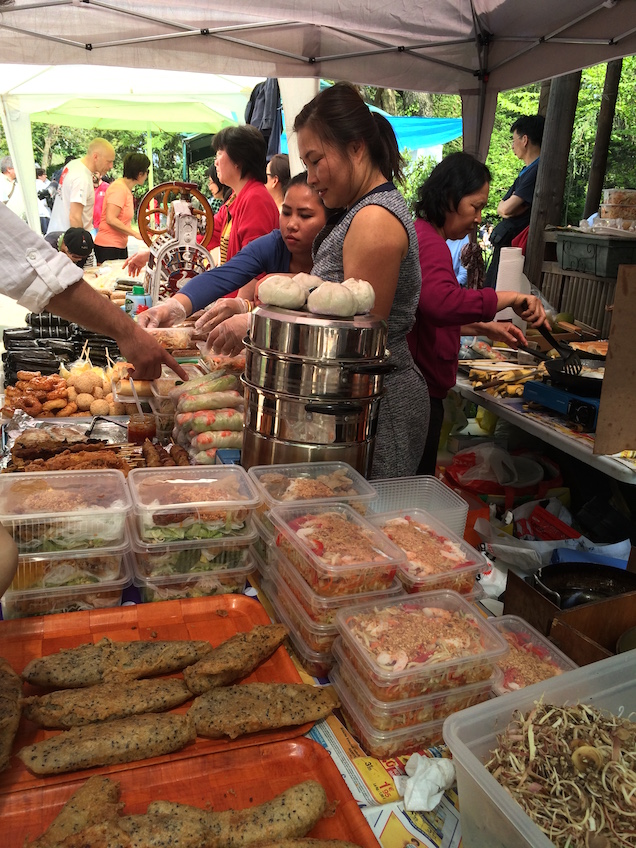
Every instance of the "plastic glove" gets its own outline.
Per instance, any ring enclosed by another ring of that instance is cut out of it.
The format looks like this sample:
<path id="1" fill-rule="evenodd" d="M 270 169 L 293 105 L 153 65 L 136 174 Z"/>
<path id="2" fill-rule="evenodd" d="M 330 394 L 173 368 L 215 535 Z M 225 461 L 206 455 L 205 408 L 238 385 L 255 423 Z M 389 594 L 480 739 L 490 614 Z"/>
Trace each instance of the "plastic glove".
<path id="1" fill-rule="evenodd" d="M 150 257 L 150 250 L 140 251 L 127 259 L 123 264 L 122 268 L 127 270 L 129 275 L 133 277 L 136 277 L 147 263 Z"/>
<path id="2" fill-rule="evenodd" d="M 238 314 L 230 317 L 214 328 L 210 333 L 207 340 L 207 348 L 214 350 L 215 354 L 236 355 L 244 348 L 244 339 L 247 333 L 249 326 L 249 314 Z"/>
<path id="3" fill-rule="evenodd" d="M 137 322 L 142 328 L 170 327 L 184 321 L 187 316 L 186 310 L 181 302 L 173 298 L 170 298 L 140 313 L 137 318 Z"/>
<path id="4" fill-rule="evenodd" d="M 249 312 L 249 302 L 241 298 L 237 297 L 235 298 L 220 298 L 211 305 L 197 321 L 195 324 L 195 330 L 202 333 L 209 333 L 216 327 L 231 316 L 238 314 L 243 314 Z"/>

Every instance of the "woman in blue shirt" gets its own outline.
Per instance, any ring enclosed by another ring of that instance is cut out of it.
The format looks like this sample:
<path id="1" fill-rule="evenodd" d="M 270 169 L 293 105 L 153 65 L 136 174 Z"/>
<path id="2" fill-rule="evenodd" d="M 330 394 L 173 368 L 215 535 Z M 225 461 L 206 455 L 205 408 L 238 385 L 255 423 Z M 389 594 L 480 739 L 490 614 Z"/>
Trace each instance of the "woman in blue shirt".
<path id="1" fill-rule="evenodd" d="M 326 223 L 326 210 L 317 193 L 307 185 L 306 172 L 291 179 L 286 192 L 280 214 L 280 229 L 252 241 L 228 261 L 189 280 L 177 294 L 140 314 L 138 322 L 142 327 L 163 327 L 172 326 L 228 294 L 242 288 L 241 297 L 222 300 L 197 321 L 197 329 L 211 330 L 226 318 L 239 312 L 247 313 L 255 285 L 252 281 L 264 274 L 285 274 L 310 273 L 313 263 L 311 250 L 314 238 Z"/>

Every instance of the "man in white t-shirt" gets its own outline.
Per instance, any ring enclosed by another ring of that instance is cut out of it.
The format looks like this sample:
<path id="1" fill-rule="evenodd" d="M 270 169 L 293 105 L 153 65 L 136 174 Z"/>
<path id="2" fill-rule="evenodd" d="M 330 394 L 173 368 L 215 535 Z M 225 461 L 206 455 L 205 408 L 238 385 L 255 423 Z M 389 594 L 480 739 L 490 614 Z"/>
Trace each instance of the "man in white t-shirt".
<path id="1" fill-rule="evenodd" d="M 80 227 L 91 231 L 93 224 L 94 189 L 93 173 L 106 173 L 114 164 L 115 154 L 113 146 L 103 138 L 95 138 L 89 145 L 86 155 L 81 159 L 72 160 L 64 168 L 60 177 L 58 191 L 51 215 L 49 227 L 52 231 L 65 231 L 70 227 Z"/>

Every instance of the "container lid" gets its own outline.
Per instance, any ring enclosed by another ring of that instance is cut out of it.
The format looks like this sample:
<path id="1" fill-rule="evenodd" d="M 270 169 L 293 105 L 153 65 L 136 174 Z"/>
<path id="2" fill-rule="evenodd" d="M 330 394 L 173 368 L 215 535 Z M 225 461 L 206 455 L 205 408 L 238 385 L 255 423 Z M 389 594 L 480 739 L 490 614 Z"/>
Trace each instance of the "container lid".
<path id="1" fill-rule="evenodd" d="M 442 522 L 426 511 L 418 509 L 409 509 L 385 513 L 372 516 L 370 520 L 378 527 L 405 553 L 407 561 L 399 566 L 400 571 L 406 574 L 410 581 L 426 583 L 448 574 L 462 575 L 472 571 L 477 572 L 487 567 L 487 561 L 485 557 L 457 535 L 449 531 Z"/>
<path id="2" fill-rule="evenodd" d="M 489 623 L 505 638 L 510 648 L 509 652 L 496 662 L 503 676 L 493 686 L 493 692 L 498 695 L 518 690 L 535 682 L 559 675 L 579 667 L 574 662 L 556 647 L 553 643 L 520 617 L 513 615 L 504 615 L 488 619 Z"/>
<path id="3" fill-rule="evenodd" d="M 330 501 L 350 503 L 369 503 L 377 496 L 374 487 L 357 471 L 347 463 L 339 461 L 295 462 L 287 465 L 264 465 L 251 467 L 248 473 L 254 482 L 265 504 L 270 508 L 299 501 L 303 502 Z"/>
<path id="4" fill-rule="evenodd" d="M 275 596 L 279 598 L 287 610 L 292 609 L 294 614 L 299 620 L 301 625 L 309 632 L 319 637 L 334 636 L 338 634 L 334 624 L 322 624 L 314 621 L 307 613 L 276 569 L 270 569 L 263 581 L 262 588 L 268 598 Z"/>
<path id="5" fill-rule="evenodd" d="M 132 469 L 128 477 L 128 481 L 135 510 L 139 512 L 151 509 L 155 512 L 168 512 L 177 508 L 186 506 L 224 509 L 231 508 L 252 509 L 260 503 L 260 499 L 247 473 L 241 466 L 228 465 L 223 466 L 188 467 L 182 466 L 166 468 Z"/>
<path id="6" fill-rule="evenodd" d="M 285 626 L 288 631 L 288 637 L 294 649 L 295 653 L 309 664 L 314 663 L 331 667 L 334 661 L 331 651 L 325 652 L 317 652 L 308 647 L 298 636 L 287 612 L 276 595 L 273 595 L 270 599 L 271 605 L 279 622 Z"/>
<path id="7" fill-rule="evenodd" d="M 141 540 L 136 522 L 130 521 L 128 525 L 128 532 L 133 552 L 159 556 L 166 554 L 185 550 L 200 549 L 212 552 L 222 550 L 248 547 L 256 542 L 258 538 L 255 528 L 251 528 L 249 533 L 239 536 L 225 536 L 213 539 L 195 539 L 177 540 L 163 544 L 151 543 Z"/>
<path id="8" fill-rule="evenodd" d="M 338 610 L 336 617 L 336 625 L 348 649 L 357 657 L 365 670 L 385 685 L 442 674 L 444 670 L 466 666 L 476 661 L 493 663 L 508 651 L 507 642 L 461 595 L 451 591 L 433 591 Z"/>
<path id="9" fill-rule="evenodd" d="M 331 574 L 363 568 L 384 569 L 405 562 L 405 554 L 372 524 L 364 519 L 349 505 L 338 503 L 316 503 L 312 505 L 303 504 L 287 507 L 280 506 L 270 511 L 269 517 L 272 523 L 287 539 L 317 570 Z"/>
<path id="10" fill-rule="evenodd" d="M 121 471 L 112 469 L 41 472 L 0 475 L 0 521 L 11 520 L 22 522 L 55 518 L 63 516 L 90 515 L 109 512 L 127 512 L 131 506 L 131 499 L 126 484 L 126 479 Z"/>
<path id="11" fill-rule="evenodd" d="M 143 285 L 133 284 L 132 290 L 132 294 L 135 295 L 140 295 L 142 296 L 146 294 L 145 289 Z"/>

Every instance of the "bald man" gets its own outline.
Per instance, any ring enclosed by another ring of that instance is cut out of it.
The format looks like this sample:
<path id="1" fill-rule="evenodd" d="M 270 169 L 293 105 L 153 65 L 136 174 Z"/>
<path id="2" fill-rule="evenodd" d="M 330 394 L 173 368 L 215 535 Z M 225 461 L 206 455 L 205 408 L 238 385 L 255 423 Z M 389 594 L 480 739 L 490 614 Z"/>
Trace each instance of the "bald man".
<path id="1" fill-rule="evenodd" d="M 111 143 L 101 138 L 97 138 L 90 142 L 86 155 L 81 159 L 72 160 L 64 168 L 60 177 L 58 189 L 48 229 L 64 232 L 71 227 L 80 227 L 86 230 L 92 230 L 93 221 L 94 194 L 93 173 L 105 174 L 114 164 L 115 152 Z"/>

